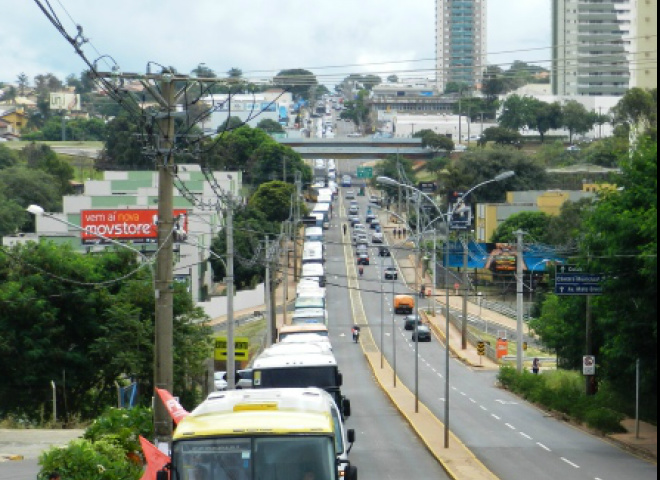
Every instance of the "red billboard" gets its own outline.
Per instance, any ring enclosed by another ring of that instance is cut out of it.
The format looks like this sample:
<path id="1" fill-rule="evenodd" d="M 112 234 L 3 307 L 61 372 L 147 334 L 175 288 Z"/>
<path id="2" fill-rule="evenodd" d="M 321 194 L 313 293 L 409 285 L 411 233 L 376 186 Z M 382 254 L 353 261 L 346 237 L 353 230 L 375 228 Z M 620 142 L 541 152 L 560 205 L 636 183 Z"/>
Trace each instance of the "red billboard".
<path id="1" fill-rule="evenodd" d="M 129 241 L 135 243 L 156 243 L 158 238 L 158 210 L 154 209 L 135 210 L 131 209 L 123 209 L 121 210 L 85 210 L 81 212 L 81 227 L 83 231 L 81 235 L 83 244 L 96 244 L 107 243 L 107 239 L 118 241 Z M 176 210 L 173 212 L 175 223 L 179 217 L 179 227 L 188 232 L 188 210 Z"/>

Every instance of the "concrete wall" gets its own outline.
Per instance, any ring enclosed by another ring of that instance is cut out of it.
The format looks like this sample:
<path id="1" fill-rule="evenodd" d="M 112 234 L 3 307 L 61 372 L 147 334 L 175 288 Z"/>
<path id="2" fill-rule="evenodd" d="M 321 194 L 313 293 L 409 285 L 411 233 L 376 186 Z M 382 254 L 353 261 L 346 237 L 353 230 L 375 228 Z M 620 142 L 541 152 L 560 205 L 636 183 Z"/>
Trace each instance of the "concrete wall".
<path id="1" fill-rule="evenodd" d="M 238 312 L 252 309 L 257 310 L 263 308 L 265 301 L 265 289 L 264 284 L 260 284 L 253 290 L 249 290 L 238 292 L 234 298 L 234 312 Z M 203 308 L 206 314 L 212 319 L 217 319 L 227 315 L 227 296 L 222 297 L 214 297 L 208 302 L 200 302 L 197 305 Z"/>

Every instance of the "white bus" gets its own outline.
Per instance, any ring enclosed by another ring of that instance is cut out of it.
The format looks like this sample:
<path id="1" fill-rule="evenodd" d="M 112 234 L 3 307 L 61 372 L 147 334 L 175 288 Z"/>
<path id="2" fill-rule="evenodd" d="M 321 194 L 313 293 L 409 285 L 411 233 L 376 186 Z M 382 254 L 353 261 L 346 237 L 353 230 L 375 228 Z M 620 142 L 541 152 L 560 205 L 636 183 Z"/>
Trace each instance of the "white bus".
<path id="1" fill-rule="evenodd" d="M 156 474 L 157 479 L 197 480 L 201 478 L 258 480 L 263 479 L 303 479 L 307 473 L 317 480 L 357 480 L 357 468 L 350 465 L 348 457 L 356 438 L 355 431 L 345 429 L 341 413 L 331 395 L 318 388 L 287 388 L 231 391 L 213 393 L 193 411 L 182 419 L 173 433 L 171 471 L 163 470 Z"/>
<path id="2" fill-rule="evenodd" d="M 304 240 L 306 242 L 323 242 L 324 236 L 322 227 L 318 226 L 319 227 L 308 227 L 305 229 Z"/>
<path id="3" fill-rule="evenodd" d="M 310 262 L 302 264 L 302 272 L 301 279 L 310 279 L 313 281 L 317 281 L 320 287 L 326 287 L 326 281 L 325 270 L 322 263 L 314 262 L 315 263 Z M 307 296 L 311 296 L 311 294 L 304 294 Z"/>
<path id="4" fill-rule="evenodd" d="M 316 387 L 327 391 L 333 398 L 345 417 L 350 416 L 350 402 L 342 396 L 341 389 L 343 382 L 343 376 L 339 370 L 336 359 L 333 353 L 319 345 L 313 344 L 278 344 L 262 352 L 255 360 L 253 364 L 253 389 L 274 388 L 295 388 Z"/>
<path id="5" fill-rule="evenodd" d="M 320 309 L 308 308 L 295 311 L 292 316 L 291 321 L 291 325 L 316 324 L 328 324 L 328 314 L 326 309 Z"/>
<path id="6" fill-rule="evenodd" d="M 303 265 L 312 263 L 316 263 L 323 264 L 325 260 L 324 257 L 324 247 L 323 243 L 319 242 L 304 242 L 303 248 L 302 261 Z"/>

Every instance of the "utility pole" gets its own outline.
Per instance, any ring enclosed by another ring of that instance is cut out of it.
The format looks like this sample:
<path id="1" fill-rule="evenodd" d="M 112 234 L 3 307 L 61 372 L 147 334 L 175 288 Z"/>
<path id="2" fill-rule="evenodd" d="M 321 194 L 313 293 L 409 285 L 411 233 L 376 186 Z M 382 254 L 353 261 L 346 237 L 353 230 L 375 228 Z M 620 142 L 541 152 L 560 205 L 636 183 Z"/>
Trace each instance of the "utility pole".
<path id="1" fill-rule="evenodd" d="M 235 365 L 234 302 L 234 245 L 233 222 L 233 206 L 231 203 L 231 194 L 227 200 L 226 216 L 227 226 L 226 230 L 227 238 L 227 276 L 226 281 L 227 303 L 227 377 L 228 389 L 233 390 L 236 384 Z"/>
<path id="2" fill-rule="evenodd" d="M 296 199 L 295 206 L 295 218 L 293 228 L 293 244 L 294 266 L 294 282 L 298 282 L 299 278 L 298 265 L 298 236 L 299 224 L 301 220 L 301 215 L 300 206 L 302 191 L 302 176 L 301 172 L 297 171 L 295 173 Z"/>
<path id="3" fill-rule="evenodd" d="M 461 339 L 462 341 L 461 346 L 463 350 L 467 350 L 468 318 L 468 300 L 469 288 L 468 265 L 468 242 L 469 240 L 467 232 L 464 236 L 463 253 L 463 270 L 462 274 L 463 290 L 462 319 L 461 325 L 462 329 Z"/>
<path id="4" fill-rule="evenodd" d="M 283 278 L 284 281 L 283 286 L 283 293 L 282 297 L 283 303 L 282 315 L 283 321 L 282 325 L 286 325 L 287 321 L 287 310 L 288 296 L 289 274 L 289 255 L 288 257 L 289 242 L 291 234 L 291 224 L 288 220 L 285 225 L 285 234 L 283 238 L 284 246 L 282 252 L 284 256 L 282 263 L 284 265 Z"/>
<path id="5" fill-rule="evenodd" d="M 513 233 L 517 236 L 517 310 L 516 308 L 517 316 L 517 369 L 520 374 L 523 370 L 523 320 L 524 294 L 523 290 L 524 286 L 523 281 L 523 239 L 525 232 L 519 230 Z"/>
<path id="6" fill-rule="evenodd" d="M 268 347 L 272 345 L 273 332 L 272 325 L 273 327 L 272 316 L 271 290 L 270 251 L 270 243 L 267 235 L 265 238 L 265 260 L 266 264 L 265 281 L 265 297 L 266 313 L 267 333 L 266 346 Z"/>
<path id="7" fill-rule="evenodd" d="M 158 388 L 173 392 L 173 252 L 173 186 L 174 163 L 173 152 L 175 131 L 174 113 L 176 105 L 175 86 L 171 78 L 164 74 L 160 84 L 161 96 L 161 108 L 159 147 L 160 159 L 157 163 L 159 183 L 158 188 L 158 253 L 156 265 L 156 287 L 154 385 Z M 155 402 L 154 422 L 157 443 L 171 444 L 173 427 L 171 418 L 163 402 Z"/>

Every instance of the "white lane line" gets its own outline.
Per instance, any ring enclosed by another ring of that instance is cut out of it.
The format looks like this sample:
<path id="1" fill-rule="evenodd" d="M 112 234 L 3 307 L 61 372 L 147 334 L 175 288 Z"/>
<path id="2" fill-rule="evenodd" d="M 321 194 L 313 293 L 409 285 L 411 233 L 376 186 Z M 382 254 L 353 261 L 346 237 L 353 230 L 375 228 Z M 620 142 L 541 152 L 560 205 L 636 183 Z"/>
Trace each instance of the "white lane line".
<path id="1" fill-rule="evenodd" d="M 519 432 L 521 436 L 529 440 L 532 440 L 532 437 L 528 435 L 523 432 Z"/>
<path id="2" fill-rule="evenodd" d="M 551 452 L 552 450 L 550 448 L 543 444 L 539 442 L 537 442 L 536 445 L 537 445 L 541 448 L 548 452 Z"/>
<path id="3" fill-rule="evenodd" d="M 492 417 L 499 421 L 500 419 L 501 421 L 501 417 L 498 416 L 494 414 L 491 414 Z"/>
<path id="4" fill-rule="evenodd" d="M 509 423 L 506 423 L 505 425 L 512 430 L 516 430 L 516 427 L 515 427 Z"/>
<path id="5" fill-rule="evenodd" d="M 575 469 L 579 469 L 580 467 L 580 466 L 572 462 L 564 457 L 560 457 L 562 458 L 560 459 L 569 465 L 575 468 Z"/>
<path id="6" fill-rule="evenodd" d="M 477 402 L 475 399 L 471 398 L 469 400 L 471 403 L 476 404 Z"/>
<path id="7" fill-rule="evenodd" d="M 468 396 L 467 395 L 465 392 L 460 392 L 460 395 L 464 396 Z"/>
<path id="8" fill-rule="evenodd" d="M 482 405 L 479 407 L 484 411 L 488 411 L 487 407 L 486 407 Z"/>

